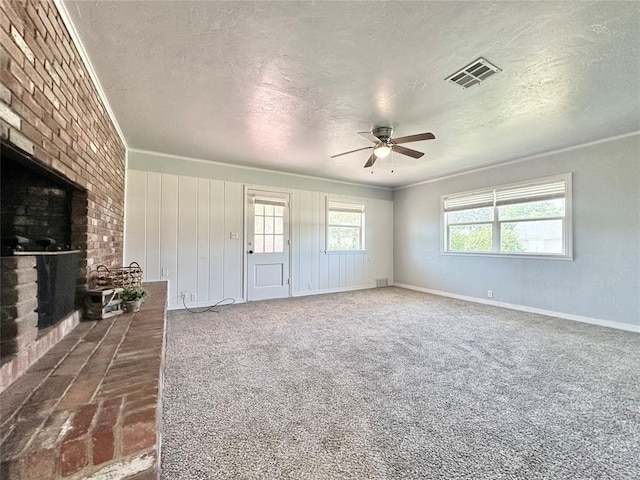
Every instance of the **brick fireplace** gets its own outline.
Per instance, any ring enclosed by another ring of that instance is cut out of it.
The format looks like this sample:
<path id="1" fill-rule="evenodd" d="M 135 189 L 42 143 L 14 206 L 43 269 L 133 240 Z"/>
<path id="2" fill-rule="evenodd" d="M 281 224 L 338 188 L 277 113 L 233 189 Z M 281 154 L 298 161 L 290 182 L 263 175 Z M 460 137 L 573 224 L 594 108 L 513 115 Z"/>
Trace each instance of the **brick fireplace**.
<path id="1" fill-rule="evenodd" d="M 14 194 L 13 216 L 20 217 L 10 232 L 3 222 L 2 236 L 24 236 L 33 240 L 44 237 L 53 238 L 60 247 L 79 250 L 76 288 L 81 291 L 88 287 L 96 265 L 120 266 L 122 262 L 124 218 L 125 146 L 53 1 L 26 0 L 0 2 L 0 138 L 4 144 L 3 155 L 9 149 L 30 162 L 32 167 L 17 163 L 6 168 L 18 177 L 33 178 L 38 169 L 57 177 L 61 185 L 68 185 L 70 194 L 64 197 L 55 187 L 35 184 L 30 191 Z M 3 256 L 2 267 L 3 286 L 11 284 L 14 290 L 2 292 L 2 312 L 3 332 L 11 331 L 15 338 L 0 366 L 0 391 L 4 388 L 49 348 L 55 338 L 45 343 L 33 329 L 34 308 L 37 302 L 33 285 L 34 275 L 31 257 L 13 257 L 7 260 Z M 38 216 L 66 210 L 70 211 L 68 218 L 56 226 L 48 225 Z M 60 337 L 73 326 L 74 322 L 67 322 L 54 337 Z M 12 367 L 7 369 L 8 361 L 13 361 Z M 76 310 L 75 321 L 80 317 Z"/>

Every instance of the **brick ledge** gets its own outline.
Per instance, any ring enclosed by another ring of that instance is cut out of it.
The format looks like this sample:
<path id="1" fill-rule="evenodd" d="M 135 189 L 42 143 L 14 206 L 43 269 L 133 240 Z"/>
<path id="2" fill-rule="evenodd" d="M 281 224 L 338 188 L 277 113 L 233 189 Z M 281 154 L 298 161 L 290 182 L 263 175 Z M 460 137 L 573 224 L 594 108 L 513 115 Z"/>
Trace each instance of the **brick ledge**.
<path id="1" fill-rule="evenodd" d="M 42 333 L 35 342 L 17 353 L 9 360 L 0 366 L 0 394 L 5 390 L 43 356 L 56 344 L 78 325 L 82 316 L 81 310 L 75 310 L 62 320 Z"/>

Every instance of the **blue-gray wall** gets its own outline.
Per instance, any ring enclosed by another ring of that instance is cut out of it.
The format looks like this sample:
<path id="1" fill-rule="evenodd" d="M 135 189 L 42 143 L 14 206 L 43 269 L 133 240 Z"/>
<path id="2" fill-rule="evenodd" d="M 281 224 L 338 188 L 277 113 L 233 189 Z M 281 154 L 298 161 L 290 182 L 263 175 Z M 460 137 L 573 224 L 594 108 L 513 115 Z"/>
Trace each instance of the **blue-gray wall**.
<path id="1" fill-rule="evenodd" d="M 448 293 L 486 299 L 487 290 L 493 290 L 495 301 L 603 320 L 640 326 L 640 135 L 633 135 L 506 165 L 396 190 L 394 200 L 394 282 Z M 567 172 L 573 172 L 573 261 L 441 255 L 441 195 L 553 175 Z"/>

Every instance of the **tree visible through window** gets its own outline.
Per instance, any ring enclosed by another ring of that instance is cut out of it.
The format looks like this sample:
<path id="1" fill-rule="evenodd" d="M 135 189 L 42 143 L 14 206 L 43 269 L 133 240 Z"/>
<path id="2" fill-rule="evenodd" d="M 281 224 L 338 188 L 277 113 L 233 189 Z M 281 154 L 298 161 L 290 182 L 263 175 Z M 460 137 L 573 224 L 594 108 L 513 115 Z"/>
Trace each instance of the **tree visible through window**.
<path id="1" fill-rule="evenodd" d="M 347 202 L 329 201 L 327 211 L 327 250 L 362 250 L 364 247 L 363 235 L 364 227 L 364 204 Z"/>
<path id="2" fill-rule="evenodd" d="M 525 184 L 498 187 L 488 190 L 445 196 L 443 200 L 443 210 L 445 230 L 444 246 L 446 252 L 522 254 L 570 256 L 570 225 L 568 211 L 571 176 L 567 175 Z"/>

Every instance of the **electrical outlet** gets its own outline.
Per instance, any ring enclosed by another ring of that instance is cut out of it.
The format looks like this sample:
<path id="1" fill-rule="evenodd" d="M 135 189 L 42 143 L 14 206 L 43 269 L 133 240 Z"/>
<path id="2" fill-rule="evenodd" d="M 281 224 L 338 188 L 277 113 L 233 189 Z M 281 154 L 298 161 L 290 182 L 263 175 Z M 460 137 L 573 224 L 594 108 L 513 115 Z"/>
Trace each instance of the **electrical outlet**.
<path id="1" fill-rule="evenodd" d="M 312 283 L 309 283 L 308 285 L 308 289 L 311 290 L 313 288 Z"/>
<path id="2" fill-rule="evenodd" d="M 488 290 L 487 293 L 487 298 L 493 298 L 493 292 L 492 290 Z"/>
<path id="3" fill-rule="evenodd" d="M 188 293 L 188 290 L 187 292 L 186 290 L 181 292 L 181 298 L 184 299 L 187 297 Z"/>
<path id="4" fill-rule="evenodd" d="M 190 299 L 192 302 L 197 300 L 197 295 L 195 293 L 191 293 L 190 298 Z"/>

